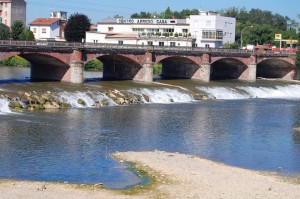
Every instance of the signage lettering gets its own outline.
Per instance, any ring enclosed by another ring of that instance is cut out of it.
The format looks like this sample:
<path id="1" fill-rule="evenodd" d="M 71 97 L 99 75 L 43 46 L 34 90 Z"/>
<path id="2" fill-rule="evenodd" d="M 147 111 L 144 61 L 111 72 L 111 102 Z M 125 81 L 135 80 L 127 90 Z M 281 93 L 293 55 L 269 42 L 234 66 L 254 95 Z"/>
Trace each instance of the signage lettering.
<path id="1" fill-rule="evenodd" d="M 127 19 L 119 18 L 118 20 L 117 18 L 117 23 L 120 24 L 177 24 L 177 20 L 175 19 Z"/>

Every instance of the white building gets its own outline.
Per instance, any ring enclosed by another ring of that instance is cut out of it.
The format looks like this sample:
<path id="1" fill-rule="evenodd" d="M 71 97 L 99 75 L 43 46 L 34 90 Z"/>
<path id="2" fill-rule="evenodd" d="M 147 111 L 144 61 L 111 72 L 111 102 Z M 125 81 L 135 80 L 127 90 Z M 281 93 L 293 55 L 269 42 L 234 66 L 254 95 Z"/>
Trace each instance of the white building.
<path id="1" fill-rule="evenodd" d="M 109 18 L 101 20 L 98 24 L 97 32 L 90 31 L 86 33 L 86 42 L 101 43 L 123 44 L 142 45 L 172 46 L 191 46 L 195 40 L 191 36 L 188 31 L 189 27 L 185 19 L 121 19 Z"/>
<path id="2" fill-rule="evenodd" d="M 226 43 L 235 43 L 235 18 L 225 17 L 221 16 L 217 13 L 213 12 L 203 12 L 201 11 L 199 15 L 191 15 L 190 18 L 184 19 L 127 19 L 119 18 L 117 19 L 113 18 L 103 19 L 98 23 L 97 32 L 94 31 L 86 32 L 86 42 L 100 43 L 123 44 L 144 45 L 167 46 L 192 46 L 217 48 L 221 47 Z"/>
<path id="3" fill-rule="evenodd" d="M 51 12 L 50 17 L 51 18 L 38 18 L 33 21 L 29 24 L 30 28 L 34 35 L 36 40 L 47 40 L 60 41 L 64 41 L 64 32 L 67 19 L 67 13 L 65 12 L 59 11 L 57 12 Z"/>
<path id="4" fill-rule="evenodd" d="M 197 38 L 196 41 L 197 46 L 202 47 L 207 47 L 218 48 L 222 47 L 225 43 L 235 43 L 235 34 L 236 20 L 235 18 L 227 17 L 222 16 L 216 12 L 212 12 L 200 11 L 199 15 L 191 15 L 189 20 L 190 28 L 190 32 Z"/>

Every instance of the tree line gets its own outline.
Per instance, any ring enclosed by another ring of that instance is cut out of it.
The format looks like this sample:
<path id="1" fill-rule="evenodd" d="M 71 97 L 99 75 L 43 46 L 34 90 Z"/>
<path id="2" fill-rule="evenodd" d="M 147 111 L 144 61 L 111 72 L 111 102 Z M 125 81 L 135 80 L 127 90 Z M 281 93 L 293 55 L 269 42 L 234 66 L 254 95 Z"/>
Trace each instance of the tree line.
<path id="1" fill-rule="evenodd" d="M 24 22 L 21 20 L 15 20 L 12 24 L 11 28 L 1 23 L 0 26 L 0 39 L 3 40 L 11 39 L 16 40 L 35 40 L 35 38 L 33 32 L 28 29 L 26 29 Z"/>

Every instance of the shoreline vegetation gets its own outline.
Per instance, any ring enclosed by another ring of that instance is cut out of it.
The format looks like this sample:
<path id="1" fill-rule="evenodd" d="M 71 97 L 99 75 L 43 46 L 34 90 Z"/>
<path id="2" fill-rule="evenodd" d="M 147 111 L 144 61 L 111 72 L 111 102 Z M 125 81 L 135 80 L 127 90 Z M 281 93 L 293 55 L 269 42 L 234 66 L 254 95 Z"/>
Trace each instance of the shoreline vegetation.
<path id="1" fill-rule="evenodd" d="M 191 155 L 164 152 L 155 150 L 150 152 L 117 152 L 111 155 L 115 159 L 121 162 L 125 161 L 134 163 L 133 169 L 137 170 L 141 174 L 150 177 L 152 181 L 148 184 L 143 186 L 135 186 L 128 190 L 113 190 L 104 188 L 101 183 L 93 185 L 79 185 L 49 182 L 22 181 L 12 180 L 0 180 L 0 186 L 1 198 L 5 199 L 34 198 L 64 198 L 68 199 L 75 198 L 103 198 L 107 199 L 114 198 L 171 198 L 222 198 L 226 199 L 239 198 L 267 198 L 280 199 L 285 198 L 294 199 L 299 198 L 300 192 L 300 184 L 299 179 L 294 181 L 286 178 L 277 176 L 273 173 L 253 171 L 226 165 Z"/>

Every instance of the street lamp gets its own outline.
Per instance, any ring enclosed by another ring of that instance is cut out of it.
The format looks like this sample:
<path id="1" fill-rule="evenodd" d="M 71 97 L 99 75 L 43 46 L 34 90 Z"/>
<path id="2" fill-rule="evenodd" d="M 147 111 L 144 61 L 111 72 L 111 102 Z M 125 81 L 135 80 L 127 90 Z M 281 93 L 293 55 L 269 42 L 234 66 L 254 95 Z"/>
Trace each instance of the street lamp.
<path id="1" fill-rule="evenodd" d="M 253 28 L 253 26 L 248 26 L 244 28 L 243 28 L 241 32 L 241 50 L 243 48 L 242 43 L 243 43 L 242 36 L 244 30 L 248 28 Z"/>

